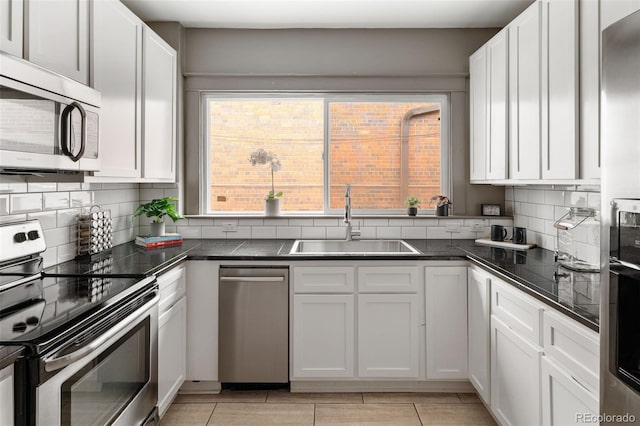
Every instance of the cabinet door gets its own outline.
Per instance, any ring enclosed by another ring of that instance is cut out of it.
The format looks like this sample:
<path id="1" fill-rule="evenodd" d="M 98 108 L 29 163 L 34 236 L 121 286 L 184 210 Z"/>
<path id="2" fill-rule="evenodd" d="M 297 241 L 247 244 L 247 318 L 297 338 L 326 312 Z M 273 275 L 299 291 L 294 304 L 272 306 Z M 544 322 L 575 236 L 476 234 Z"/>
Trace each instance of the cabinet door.
<path id="1" fill-rule="evenodd" d="M 579 89 L 578 80 L 578 29 L 579 25 L 578 0 L 545 0 L 541 3 L 543 8 L 542 61 L 542 175 L 542 179 L 577 179 L 578 173 Z"/>
<path id="2" fill-rule="evenodd" d="M 476 389 L 481 398 L 490 405 L 490 339 L 491 335 L 490 314 L 490 290 L 491 280 L 490 276 L 475 269 L 469 267 L 468 274 L 468 355 L 469 380 Z"/>
<path id="3" fill-rule="evenodd" d="M 23 0 L 0 0 L 0 50 L 18 57 L 23 57 Z"/>
<path id="4" fill-rule="evenodd" d="M 142 48 L 142 21 L 133 14 L 118 0 L 101 0 L 93 3 L 92 86 L 103 94 L 100 115 L 100 150 L 101 170 L 96 176 L 140 178 L 141 174 L 141 130 L 140 126 L 141 112 Z"/>
<path id="5" fill-rule="evenodd" d="M 13 365 L 11 365 L 1 370 L 0 371 L 0 425 L 14 425 L 14 378 Z"/>
<path id="6" fill-rule="evenodd" d="M 211 261 L 188 261 L 187 266 L 187 374 L 186 380 L 218 381 L 218 302 L 219 298 L 218 293 L 219 284 L 218 279 L 219 264 Z"/>
<path id="7" fill-rule="evenodd" d="M 510 177 L 514 179 L 540 179 L 540 147 L 541 143 L 540 110 L 541 71 L 540 54 L 540 3 L 536 2 L 509 24 L 509 127 L 510 135 L 509 139 Z"/>
<path id="8" fill-rule="evenodd" d="M 145 26 L 143 31 L 144 35 L 143 96 L 143 176 L 148 181 L 175 181 L 176 151 L 176 100 L 177 72 L 176 51 L 149 28 Z"/>
<path id="9" fill-rule="evenodd" d="M 599 1 L 587 0 L 580 0 L 579 9 L 580 22 L 579 27 L 580 34 L 579 41 L 579 47 L 580 75 L 579 79 L 580 89 L 580 132 L 580 179 L 600 179 L 600 125 L 600 36 L 601 30 L 600 26 Z"/>
<path id="10" fill-rule="evenodd" d="M 613 1 L 609 0 L 600 0 L 600 11 L 601 29 L 603 30 L 612 24 L 625 17 L 639 10 L 640 10 L 640 0 L 617 0 Z"/>
<path id="11" fill-rule="evenodd" d="M 163 415 L 185 380 L 186 372 L 186 329 L 187 313 L 186 296 L 177 301 L 170 309 L 160 316 L 158 326 L 158 398 L 159 416 Z"/>
<path id="12" fill-rule="evenodd" d="M 585 425 L 598 425 L 599 402 L 597 396 L 592 393 L 571 374 L 568 370 L 544 356 L 541 363 L 542 385 L 542 424 L 552 426 Z"/>
<path id="13" fill-rule="evenodd" d="M 25 57 L 30 61 L 87 85 L 88 84 L 89 70 L 89 13 L 88 0 L 48 0 L 46 1 L 29 1 L 27 9 L 27 36 Z"/>
<path id="14" fill-rule="evenodd" d="M 491 345 L 491 408 L 499 423 L 503 425 L 540 425 L 540 362 L 543 352 L 541 348 L 533 345 L 520 336 L 492 314 L 491 322 L 492 326 Z"/>
<path id="15" fill-rule="evenodd" d="M 487 125 L 487 51 L 486 46 L 481 46 L 469 59 L 470 83 L 470 177 L 471 181 L 483 181 L 486 179 Z"/>
<path id="16" fill-rule="evenodd" d="M 419 339 L 419 296 L 415 294 L 359 294 L 358 299 L 358 377 L 375 378 L 419 378 L 419 356 L 420 350 Z"/>
<path id="17" fill-rule="evenodd" d="M 353 378 L 354 371 L 354 295 L 295 295 L 293 299 L 292 327 L 293 331 L 291 346 L 293 363 L 292 379 L 301 378 Z"/>
<path id="18" fill-rule="evenodd" d="M 487 148 L 487 180 L 502 179 L 507 179 L 508 127 L 508 28 L 504 28 L 486 44 L 488 69 L 488 105 Z"/>
<path id="19" fill-rule="evenodd" d="M 467 338 L 467 267 L 427 267 L 425 276 L 426 286 L 425 294 L 426 298 L 425 310 L 426 322 L 426 365 L 427 379 L 464 379 L 468 377 Z"/>

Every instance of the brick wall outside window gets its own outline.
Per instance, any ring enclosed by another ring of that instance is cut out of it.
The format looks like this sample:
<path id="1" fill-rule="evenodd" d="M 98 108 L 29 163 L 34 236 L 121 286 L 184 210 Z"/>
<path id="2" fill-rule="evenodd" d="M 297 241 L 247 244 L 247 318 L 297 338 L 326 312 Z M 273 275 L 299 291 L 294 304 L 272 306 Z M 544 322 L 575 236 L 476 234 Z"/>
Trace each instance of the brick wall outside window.
<path id="1" fill-rule="evenodd" d="M 263 200 L 271 188 L 271 175 L 269 167 L 264 165 L 252 166 L 248 159 L 251 152 L 263 148 L 276 154 L 282 163 L 282 170 L 275 173 L 275 191 L 283 191 L 282 211 L 323 211 L 324 100 L 316 98 L 309 99 L 209 99 L 210 113 L 209 142 L 210 166 L 210 190 L 211 210 L 215 212 L 247 212 L 263 210 Z M 414 102 L 331 102 L 329 106 L 330 164 L 330 208 L 342 208 L 344 201 L 344 186 L 349 182 L 352 186 L 352 204 L 354 209 L 400 209 L 406 206 L 400 195 L 400 148 L 402 116 L 411 109 L 429 104 Z M 422 208 L 431 208 L 428 198 L 440 192 L 440 113 L 436 111 L 411 118 L 409 129 L 409 167 L 408 194 L 423 199 Z"/>

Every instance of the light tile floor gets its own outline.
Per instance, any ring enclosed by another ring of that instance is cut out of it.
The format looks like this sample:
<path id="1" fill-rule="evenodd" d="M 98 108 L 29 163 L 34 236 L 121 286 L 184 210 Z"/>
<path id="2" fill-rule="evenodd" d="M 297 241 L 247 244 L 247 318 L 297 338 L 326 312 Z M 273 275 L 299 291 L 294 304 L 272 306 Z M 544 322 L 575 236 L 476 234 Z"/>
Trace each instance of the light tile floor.
<path id="1" fill-rule="evenodd" d="M 179 395 L 160 422 L 163 426 L 192 425 L 228 425 L 232 426 L 271 425 L 382 425 L 386 426 L 405 425 L 471 425 L 476 426 L 495 425 L 494 420 L 475 394 L 436 393 L 291 393 L 285 390 L 263 391 L 224 391 L 217 395 Z"/>

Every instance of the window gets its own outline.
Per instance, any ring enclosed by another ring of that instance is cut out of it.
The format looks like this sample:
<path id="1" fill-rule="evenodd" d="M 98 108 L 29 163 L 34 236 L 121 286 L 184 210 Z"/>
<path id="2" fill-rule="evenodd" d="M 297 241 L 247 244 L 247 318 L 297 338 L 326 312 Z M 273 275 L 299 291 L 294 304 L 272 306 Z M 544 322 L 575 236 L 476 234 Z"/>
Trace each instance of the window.
<path id="1" fill-rule="evenodd" d="M 412 194 L 422 200 L 422 209 L 434 209 L 431 196 L 448 191 L 448 134 L 447 130 L 448 102 L 445 95 L 329 94 L 207 94 L 204 99 L 205 123 L 205 151 L 207 155 L 203 187 L 208 213 L 260 213 L 264 211 L 264 199 L 272 189 L 272 174 L 270 165 L 260 164 L 252 165 L 249 159 L 251 153 L 261 148 L 273 154 L 283 167 L 273 174 L 273 186 L 276 193 L 282 191 L 282 211 L 292 213 L 337 213 L 343 210 L 345 184 L 352 184 L 352 206 L 355 213 L 400 213 L 406 211 L 406 198 Z"/>

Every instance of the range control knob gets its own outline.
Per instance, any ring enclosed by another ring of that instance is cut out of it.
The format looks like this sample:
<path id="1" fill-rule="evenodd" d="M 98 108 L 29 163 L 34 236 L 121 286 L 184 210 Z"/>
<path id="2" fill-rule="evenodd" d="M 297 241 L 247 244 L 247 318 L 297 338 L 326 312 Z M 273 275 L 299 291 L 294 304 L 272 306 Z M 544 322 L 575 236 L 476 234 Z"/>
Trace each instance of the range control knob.
<path id="1" fill-rule="evenodd" d="M 13 332 L 17 333 L 21 333 L 27 330 L 27 324 L 23 322 L 17 322 L 19 323 L 15 323 L 12 328 Z"/>
<path id="2" fill-rule="evenodd" d="M 31 230 L 33 231 L 29 231 L 27 234 L 29 240 L 35 240 L 41 237 L 38 231 L 36 230 Z"/>
<path id="3" fill-rule="evenodd" d="M 23 232 L 18 232 L 20 233 L 16 233 L 13 238 L 15 242 L 20 243 L 25 242 L 27 239 L 27 234 Z"/>
<path id="4" fill-rule="evenodd" d="M 26 324 L 30 326 L 34 326 L 38 325 L 39 321 L 39 318 L 35 316 L 31 316 L 26 319 Z"/>

